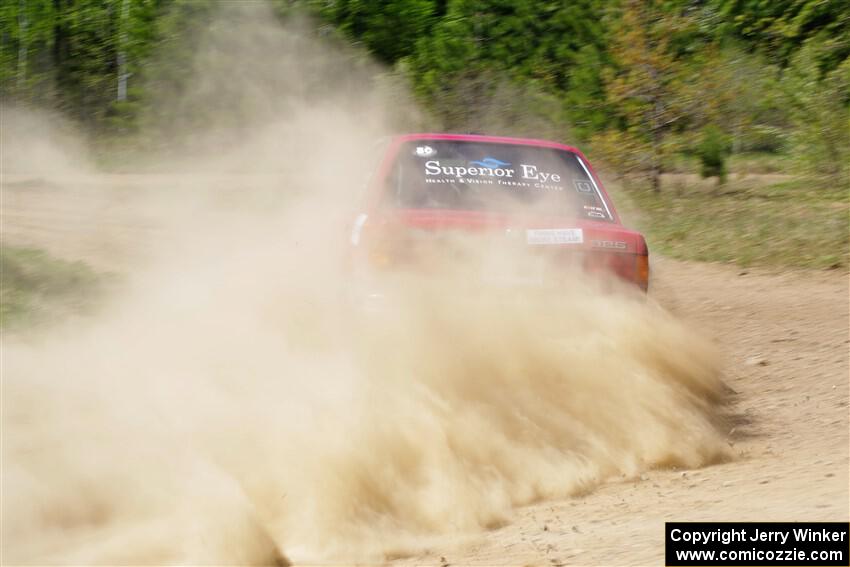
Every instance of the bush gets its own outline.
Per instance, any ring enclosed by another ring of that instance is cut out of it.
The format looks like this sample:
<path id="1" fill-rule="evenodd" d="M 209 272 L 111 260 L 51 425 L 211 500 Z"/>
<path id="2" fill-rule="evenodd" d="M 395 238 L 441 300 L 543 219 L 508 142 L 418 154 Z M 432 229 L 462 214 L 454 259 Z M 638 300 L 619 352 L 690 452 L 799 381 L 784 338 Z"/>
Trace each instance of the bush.
<path id="1" fill-rule="evenodd" d="M 718 183 L 722 185 L 726 182 L 727 170 L 726 161 L 731 152 L 731 145 L 727 137 L 720 128 L 712 124 L 705 127 L 702 132 L 701 139 L 696 149 L 696 153 L 700 161 L 701 166 L 700 173 L 703 178 L 713 177 L 717 177 Z"/>

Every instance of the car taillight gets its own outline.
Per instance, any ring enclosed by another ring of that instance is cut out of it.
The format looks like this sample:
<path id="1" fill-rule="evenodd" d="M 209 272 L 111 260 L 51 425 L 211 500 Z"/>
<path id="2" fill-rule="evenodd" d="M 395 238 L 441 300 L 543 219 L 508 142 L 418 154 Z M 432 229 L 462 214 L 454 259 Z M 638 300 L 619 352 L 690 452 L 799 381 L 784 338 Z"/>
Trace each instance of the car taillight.
<path id="1" fill-rule="evenodd" d="M 586 256 L 584 260 L 584 269 L 591 273 L 613 274 L 627 281 L 634 283 L 644 290 L 648 287 L 649 268 L 647 255 L 610 252 L 594 252 Z"/>
<path id="2" fill-rule="evenodd" d="M 368 251 L 369 265 L 375 268 L 385 268 L 390 267 L 393 263 L 393 256 L 390 250 L 384 247 L 376 246 Z"/>
<path id="3" fill-rule="evenodd" d="M 649 274 L 649 260 L 648 255 L 640 254 L 635 256 L 635 281 L 645 292 L 648 288 Z"/>
<path id="4" fill-rule="evenodd" d="M 369 267 L 380 269 L 396 268 L 405 263 L 411 253 L 406 231 L 397 226 L 383 224 L 367 227 L 364 231 L 363 248 Z"/>

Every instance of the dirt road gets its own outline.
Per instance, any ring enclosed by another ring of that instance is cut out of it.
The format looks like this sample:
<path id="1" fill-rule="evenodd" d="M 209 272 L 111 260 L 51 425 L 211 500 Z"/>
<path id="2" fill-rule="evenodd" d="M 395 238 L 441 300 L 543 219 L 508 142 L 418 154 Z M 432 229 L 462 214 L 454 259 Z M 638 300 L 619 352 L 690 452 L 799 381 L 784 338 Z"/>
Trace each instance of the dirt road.
<path id="1" fill-rule="evenodd" d="M 659 470 L 646 473 L 638 480 L 612 482 L 585 496 L 557 502 L 545 502 L 519 510 L 511 525 L 486 534 L 482 541 L 436 550 L 431 555 L 416 558 L 415 563 L 439 563 L 442 557 L 451 564 L 508 565 L 662 565 L 664 521 L 848 521 L 848 451 L 848 353 L 850 338 L 848 327 L 848 279 L 844 274 L 817 272 L 772 273 L 753 269 L 656 259 L 652 295 L 677 314 L 715 338 L 726 358 L 727 383 L 736 391 L 735 410 L 739 418 L 730 436 L 736 456 L 734 461 L 700 470 Z"/>
<path id="2" fill-rule="evenodd" d="M 725 358 L 726 382 L 736 391 L 730 440 L 735 458 L 729 462 L 699 470 L 654 470 L 638 478 L 611 481 L 582 497 L 543 502 L 517 510 L 512 520 L 500 529 L 435 545 L 429 554 L 403 559 L 401 563 L 506 565 L 557 564 L 661 565 L 663 560 L 663 523 L 668 520 L 687 521 L 765 520 L 769 521 L 848 520 L 850 429 L 848 422 L 848 379 L 850 340 L 847 274 L 831 272 L 768 272 L 762 270 L 676 261 L 655 257 L 651 296 L 717 342 Z M 45 247 L 64 257 L 86 259 L 100 268 L 115 266 L 137 249 L 152 226 L 143 218 L 125 218 L 125 212 L 132 209 L 133 191 L 119 191 L 109 204 L 80 193 L 73 206 L 52 201 L 49 188 L 21 183 L 4 187 L 3 243 Z"/>

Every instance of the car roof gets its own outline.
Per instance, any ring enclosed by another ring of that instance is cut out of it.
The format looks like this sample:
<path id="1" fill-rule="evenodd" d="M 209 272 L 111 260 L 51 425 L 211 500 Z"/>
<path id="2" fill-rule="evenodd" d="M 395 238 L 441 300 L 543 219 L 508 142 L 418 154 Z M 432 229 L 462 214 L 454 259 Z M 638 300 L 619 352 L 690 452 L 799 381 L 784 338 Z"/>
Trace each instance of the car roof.
<path id="1" fill-rule="evenodd" d="M 399 135 L 392 138 L 397 142 L 402 142 L 420 140 L 437 140 L 462 141 L 522 145 L 560 149 L 583 155 L 577 148 L 556 142 L 546 140 L 527 138 L 521 138 L 475 134 L 435 133 L 410 133 Z"/>

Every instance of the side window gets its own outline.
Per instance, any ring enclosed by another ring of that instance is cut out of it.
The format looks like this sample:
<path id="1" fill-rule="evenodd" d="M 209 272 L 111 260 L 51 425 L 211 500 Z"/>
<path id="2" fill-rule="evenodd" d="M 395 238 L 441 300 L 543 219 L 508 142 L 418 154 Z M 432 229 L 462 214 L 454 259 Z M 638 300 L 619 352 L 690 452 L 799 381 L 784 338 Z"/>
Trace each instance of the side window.
<path id="1" fill-rule="evenodd" d="M 368 163 L 368 167 L 365 174 L 357 188 L 357 198 L 359 203 L 364 204 L 368 196 L 368 190 L 372 185 L 390 142 L 390 137 L 383 137 L 374 141 L 369 151 Z"/>
<path id="2" fill-rule="evenodd" d="M 385 185 L 382 189 L 387 197 L 390 206 L 397 206 L 402 205 L 403 197 L 401 190 L 402 186 L 401 181 L 401 156 L 397 156 L 386 178 Z"/>

